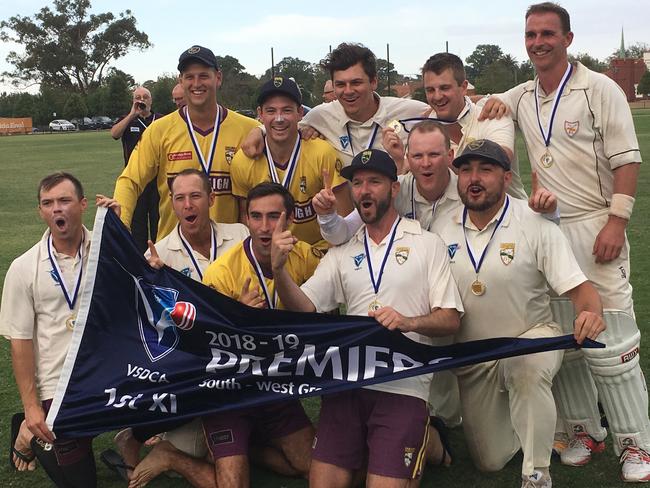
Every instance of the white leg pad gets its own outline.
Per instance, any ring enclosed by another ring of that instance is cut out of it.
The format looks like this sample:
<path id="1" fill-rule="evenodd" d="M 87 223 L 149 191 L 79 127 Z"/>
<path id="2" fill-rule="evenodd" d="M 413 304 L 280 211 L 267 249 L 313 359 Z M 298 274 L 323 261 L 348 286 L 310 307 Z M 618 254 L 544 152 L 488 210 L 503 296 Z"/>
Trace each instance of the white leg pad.
<path id="1" fill-rule="evenodd" d="M 628 446 L 637 446 L 646 450 L 650 450 L 650 421 L 648 417 L 648 395 L 645 379 L 639 364 L 640 333 L 634 318 L 625 312 L 614 310 L 605 310 L 603 316 L 608 328 L 596 339 L 606 344 L 605 349 L 582 349 L 591 371 L 615 441 L 614 448 L 617 456 Z"/>
<path id="2" fill-rule="evenodd" d="M 581 350 L 566 350 L 561 368 L 554 378 L 552 389 L 558 411 L 558 417 L 564 421 L 565 427 L 569 435 L 582 432 L 586 432 L 598 441 L 606 439 L 607 431 L 601 426 L 600 415 L 597 406 L 598 393 L 588 365 Z M 575 315 L 574 307 L 570 300 L 563 298 L 554 298 L 550 301 L 554 321 L 559 324 L 564 334 L 572 334 L 574 330 L 573 324 Z"/>

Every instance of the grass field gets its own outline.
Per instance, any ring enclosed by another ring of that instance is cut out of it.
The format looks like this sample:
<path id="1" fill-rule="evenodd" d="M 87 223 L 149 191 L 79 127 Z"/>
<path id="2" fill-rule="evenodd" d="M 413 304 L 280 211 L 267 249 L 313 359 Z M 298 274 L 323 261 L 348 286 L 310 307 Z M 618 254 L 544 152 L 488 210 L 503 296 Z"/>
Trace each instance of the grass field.
<path id="1" fill-rule="evenodd" d="M 112 140 L 108 132 L 96 132 L 6 137 L 0 137 L 0 168 L 4 172 L 0 184 L 0 280 L 4 281 L 6 270 L 13 259 L 33 245 L 43 233 L 44 227 L 36 212 L 36 185 L 41 177 L 56 170 L 70 171 L 81 179 L 89 196 L 99 193 L 112 194 L 114 182 L 122 167 L 121 144 Z M 647 332 L 642 341 L 642 364 L 646 374 L 650 372 L 650 360 L 644 351 L 650 344 L 650 336 L 646 330 L 650 317 L 650 229 L 647 223 L 650 213 L 650 170 L 647 163 L 642 167 L 634 215 L 627 231 L 632 247 L 632 278 L 637 318 L 640 328 Z M 457 487 L 494 488 L 519 486 L 521 456 L 517 456 L 500 473 L 488 474 L 480 473 L 472 465 L 465 447 L 461 428 L 452 431 L 452 443 L 454 450 L 454 463 L 449 469 L 427 468 L 421 485 L 427 487 Z M 33 487 L 50 486 L 49 482 L 41 469 L 29 474 L 18 474 L 11 471 L 7 462 L 10 416 L 22 408 L 12 375 L 8 342 L 0 339 L 0 444 L 5 461 L 0 464 L 0 487 Z M 551 467 L 554 485 L 558 487 L 586 487 L 593 488 L 623 486 L 618 476 L 618 463 L 608 443 L 608 452 L 596 456 L 591 464 L 583 468 L 568 468 L 554 461 Z M 642 154 L 646 160 L 650 159 L 650 110 L 638 110 L 633 113 Z M 305 487 L 307 482 L 278 477 L 261 470 L 255 470 L 252 479 L 252 487 Z M 117 487 L 126 485 L 98 461 L 99 487 Z M 188 486 L 180 480 L 161 477 L 148 485 L 154 487 Z M 523 146 L 519 140 L 519 152 L 524 181 L 528 183 L 530 174 Z M 95 440 L 96 453 L 110 446 L 112 434 L 104 434 Z M 316 399 L 306 402 L 310 415 L 315 418 L 318 407 Z M 85 221 L 88 226 L 92 225 L 95 211 L 89 211 Z"/>

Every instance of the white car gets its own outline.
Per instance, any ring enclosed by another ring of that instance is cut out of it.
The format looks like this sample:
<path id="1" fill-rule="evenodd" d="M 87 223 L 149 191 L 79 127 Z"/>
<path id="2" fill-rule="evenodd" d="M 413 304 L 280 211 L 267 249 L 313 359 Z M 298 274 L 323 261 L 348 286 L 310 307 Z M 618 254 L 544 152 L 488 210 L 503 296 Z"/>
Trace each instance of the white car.
<path id="1" fill-rule="evenodd" d="M 75 131 L 76 129 L 75 125 L 68 121 L 64 119 L 57 119 L 49 123 L 50 130 L 55 131 Z"/>

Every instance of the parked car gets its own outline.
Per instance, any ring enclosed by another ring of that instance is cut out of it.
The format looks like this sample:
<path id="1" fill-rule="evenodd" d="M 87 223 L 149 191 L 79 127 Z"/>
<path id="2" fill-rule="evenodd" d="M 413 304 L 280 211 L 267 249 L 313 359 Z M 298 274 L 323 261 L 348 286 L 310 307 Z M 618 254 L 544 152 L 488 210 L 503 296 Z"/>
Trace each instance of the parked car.
<path id="1" fill-rule="evenodd" d="M 55 131 L 75 131 L 76 129 L 75 125 L 68 121 L 64 119 L 57 119 L 50 122 L 49 125 L 50 130 Z"/>
<path id="2" fill-rule="evenodd" d="M 98 129 L 109 129 L 113 126 L 114 122 L 108 116 L 104 116 L 100 115 L 101 116 L 96 116 L 92 117 L 92 119 L 95 123 Z"/>
<path id="3" fill-rule="evenodd" d="M 92 120 L 92 119 L 88 117 L 79 118 L 73 119 L 72 118 L 70 122 L 74 124 L 78 130 L 94 130 L 98 128 L 97 123 Z"/>

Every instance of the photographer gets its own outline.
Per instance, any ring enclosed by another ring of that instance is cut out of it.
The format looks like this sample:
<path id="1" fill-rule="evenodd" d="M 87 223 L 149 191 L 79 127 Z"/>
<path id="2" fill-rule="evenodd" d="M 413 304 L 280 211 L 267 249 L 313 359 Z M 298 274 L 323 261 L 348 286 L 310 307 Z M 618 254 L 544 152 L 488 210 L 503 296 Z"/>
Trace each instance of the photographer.
<path id="1" fill-rule="evenodd" d="M 116 122 L 111 129 L 111 136 L 116 140 L 120 138 L 123 146 L 124 160 L 125 167 L 128 162 L 130 156 L 144 132 L 151 123 L 163 115 L 151 112 L 152 99 L 150 91 L 140 86 L 133 91 L 133 102 L 130 112 Z M 157 233 L 159 196 L 154 182 L 149 183 L 139 198 L 134 213 L 131 231 L 140 251 L 144 253 L 147 249 L 147 240 L 156 241 Z"/>

